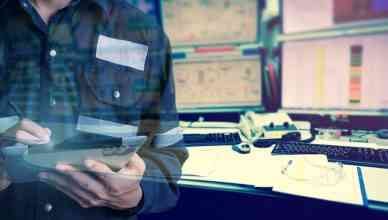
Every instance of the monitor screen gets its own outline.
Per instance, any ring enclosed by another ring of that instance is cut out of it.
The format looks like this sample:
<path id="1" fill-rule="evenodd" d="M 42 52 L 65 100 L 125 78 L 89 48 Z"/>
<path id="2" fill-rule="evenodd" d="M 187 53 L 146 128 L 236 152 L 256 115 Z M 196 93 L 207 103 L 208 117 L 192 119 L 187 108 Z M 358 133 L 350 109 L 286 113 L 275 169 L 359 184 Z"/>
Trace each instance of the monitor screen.
<path id="1" fill-rule="evenodd" d="M 387 22 L 388 16 L 388 0 L 283 0 L 283 33 L 289 33 L 306 32 L 331 28 L 344 27 L 355 25 L 382 23 Z"/>
<path id="2" fill-rule="evenodd" d="M 167 1 L 162 1 L 162 6 L 163 22 L 165 30 L 171 41 L 173 46 L 186 45 L 203 45 L 223 43 L 239 43 L 256 42 L 258 38 L 258 0 L 172 0 Z"/>
<path id="3" fill-rule="evenodd" d="M 314 110 L 325 111 L 348 111 L 352 114 L 384 114 L 388 112 L 388 97 L 386 93 L 388 78 L 388 63 L 386 60 L 385 55 L 388 50 L 388 33 L 383 34 L 369 35 L 303 41 L 296 41 L 286 42 L 283 44 L 282 61 L 282 107 L 292 112 L 310 111 Z"/>
<path id="4" fill-rule="evenodd" d="M 259 56 L 255 57 L 236 59 L 226 59 L 202 60 L 182 62 L 176 62 L 174 65 L 174 72 L 176 91 L 176 97 L 178 110 L 183 111 L 200 111 L 198 110 L 210 111 L 217 109 L 221 111 L 226 111 L 234 109 L 258 108 L 262 106 L 261 73 L 261 61 Z"/>

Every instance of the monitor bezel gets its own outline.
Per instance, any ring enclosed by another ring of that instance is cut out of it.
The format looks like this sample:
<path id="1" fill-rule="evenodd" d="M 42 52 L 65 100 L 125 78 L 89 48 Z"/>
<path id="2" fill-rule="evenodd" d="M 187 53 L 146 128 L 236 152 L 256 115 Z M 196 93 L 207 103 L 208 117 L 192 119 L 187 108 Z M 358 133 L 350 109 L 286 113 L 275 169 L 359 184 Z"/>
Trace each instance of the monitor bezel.
<path id="1" fill-rule="evenodd" d="M 301 36 L 308 35 L 314 33 L 323 33 L 333 31 L 338 31 L 350 29 L 356 29 L 371 26 L 371 25 L 384 26 L 388 23 L 388 18 L 380 18 L 372 19 L 364 21 L 349 22 L 336 25 L 326 28 L 320 28 L 309 30 L 303 31 L 289 32 L 285 33 L 284 22 L 283 23 L 284 15 L 284 1 L 286 0 L 279 0 L 279 10 L 282 22 L 281 23 L 281 32 L 283 36 Z"/>

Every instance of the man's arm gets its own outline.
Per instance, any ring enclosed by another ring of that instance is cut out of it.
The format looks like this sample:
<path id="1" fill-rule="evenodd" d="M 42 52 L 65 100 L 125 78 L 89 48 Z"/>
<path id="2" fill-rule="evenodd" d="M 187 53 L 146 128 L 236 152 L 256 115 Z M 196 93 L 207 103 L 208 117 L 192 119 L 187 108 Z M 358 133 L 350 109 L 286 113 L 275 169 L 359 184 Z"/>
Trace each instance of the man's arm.
<path id="1" fill-rule="evenodd" d="M 159 40 L 154 40 L 154 46 L 151 51 L 151 73 L 155 78 L 159 76 L 159 85 L 150 85 L 150 88 L 160 88 L 153 91 L 152 95 L 148 96 L 147 102 L 152 104 L 146 106 L 143 111 L 142 120 L 139 131 L 142 134 L 151 137 L 150 142 L 139 151 L 139 155 L 143 158 L 146 164 L 146 170 L 141 184 L 144 195 L 144 201 L 141 213 L 153 213 L 166 210 L 175 206 L 179 196 L 179 192 L 177 182 L 181 175 L 181 169 L 184 162 L 188 156 L 187 150 L 178 144 L 182 139 L 182 134 L 180 133 L 178 117 L 176 106 L 175 92 L 170 44 L 166 36 L 161 31 L 157 34 L 160 36 Z"/>

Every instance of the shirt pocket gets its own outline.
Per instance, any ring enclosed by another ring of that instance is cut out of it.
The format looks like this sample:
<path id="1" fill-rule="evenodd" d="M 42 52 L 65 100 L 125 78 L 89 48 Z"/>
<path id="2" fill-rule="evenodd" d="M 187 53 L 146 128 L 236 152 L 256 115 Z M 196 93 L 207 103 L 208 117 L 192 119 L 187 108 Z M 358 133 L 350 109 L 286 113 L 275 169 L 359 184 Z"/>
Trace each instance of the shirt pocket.
<path id="1" fill-rule="evenodd" d="M 144 72 L 131 68 L 96 59 L 92 62 L 85 65 L 83 73 L 86 80 L 87 86 L 88 86 L 98 102 L 105 104 L 121 107 L 130 107 L 139 106 L 141 100 L 146 86 L 146 81 Z"/>

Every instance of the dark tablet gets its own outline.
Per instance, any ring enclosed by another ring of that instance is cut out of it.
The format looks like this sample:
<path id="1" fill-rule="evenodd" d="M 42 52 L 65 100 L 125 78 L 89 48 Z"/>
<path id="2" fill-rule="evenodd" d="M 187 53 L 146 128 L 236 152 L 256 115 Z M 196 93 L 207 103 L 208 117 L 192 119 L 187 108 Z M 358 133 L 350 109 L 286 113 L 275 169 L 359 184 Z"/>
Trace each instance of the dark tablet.
<path id="1" fill-rule="evenodd" d="M 100 161 L 114 168 L 120 168 L 127 163 L 131 155 L 135 152 L 146 142 L 147 138 L 146 136 L 137 136 L 122 138 L 113 137 L 101 135 L 83 133 L 54 146 L 46 145 L 35 145 L 29 146 L 23 157 L 26 162 L 36 166 L 48 168 L 54 168 L 59 163 L 71 164 L 82 167 L 84 159 L 91 159 Z"/>

